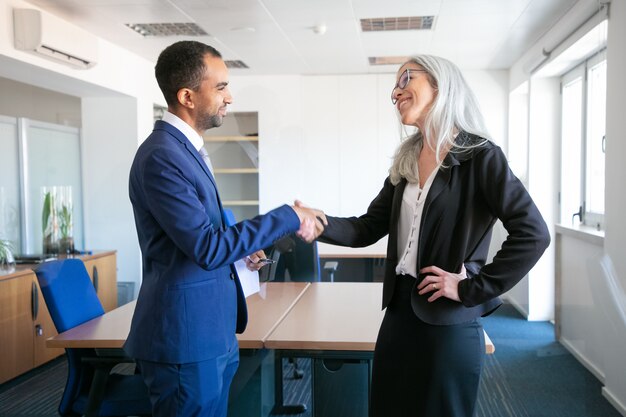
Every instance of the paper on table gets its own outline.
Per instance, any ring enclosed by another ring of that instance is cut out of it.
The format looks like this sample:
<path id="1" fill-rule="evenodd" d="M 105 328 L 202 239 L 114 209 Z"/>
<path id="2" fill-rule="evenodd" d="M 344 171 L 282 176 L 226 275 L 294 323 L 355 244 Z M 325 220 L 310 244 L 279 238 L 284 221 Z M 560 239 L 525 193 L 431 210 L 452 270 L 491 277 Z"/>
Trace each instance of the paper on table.
<path id="1" fill-rule="evenodd" d="M 246 298 L 251 295 L 259 292 L 260 285 L 259 284 L 259 273 L 248 270 L 243 260 L 235 261 L 235 266 L 241 283 L 244 295 Z"/>

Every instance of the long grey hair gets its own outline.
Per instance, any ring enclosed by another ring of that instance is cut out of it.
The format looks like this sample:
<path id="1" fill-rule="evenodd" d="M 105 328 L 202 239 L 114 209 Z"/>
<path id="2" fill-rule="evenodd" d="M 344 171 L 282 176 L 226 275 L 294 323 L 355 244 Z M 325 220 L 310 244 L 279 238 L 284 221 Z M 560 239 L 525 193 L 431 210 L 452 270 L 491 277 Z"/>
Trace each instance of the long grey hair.
<path id="1" fill-rule="evenodd" d="M 419 182 L 418 165 L 418 158 L 424 142 L 434 150 L 437 156 L 437 163 L 441 164 L 442 150 L 451 149 L 456 145 L 456 150 L 479 146 L 482 142 L 465 145 L 455 144 L 456 134 L 462 131 L 473 134 L 485 139 L 489 138 L 476 98 L 457 66 L 444 58 L 428 55 L 420 55 L 410 59 L 403 66 L 410 62 L 418 65 L 425 70 L 432 87 L 436 89 L 436 96 L 430 110 L 426 116 L 423 128 L 404 140 L 396 151 L 392 165 L 389 171 L 391 182 L 396 186 L 404 177 L 410 184 Z"/>

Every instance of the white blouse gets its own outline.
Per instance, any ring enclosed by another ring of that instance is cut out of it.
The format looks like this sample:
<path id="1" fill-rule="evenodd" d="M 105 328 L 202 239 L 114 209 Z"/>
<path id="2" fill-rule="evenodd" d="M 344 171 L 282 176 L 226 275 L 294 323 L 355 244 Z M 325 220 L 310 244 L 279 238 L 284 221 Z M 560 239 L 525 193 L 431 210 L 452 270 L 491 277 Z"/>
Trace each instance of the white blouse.
<path id="1" fill-rule="evenodd" d="M 417 279 L 417 260 L 418 244 L 421 220 L 424 204 L 431 186 L 440 167 L 436 167 L 431 174 L 421 190 L 418 184 L 407 184 L 404 190 L 398 224 L 398 240 L 397 245 L 398 251 L 397 255 L 399 260 L 396 269 L 396 274 L 401 275 L 410 275 Z"/>

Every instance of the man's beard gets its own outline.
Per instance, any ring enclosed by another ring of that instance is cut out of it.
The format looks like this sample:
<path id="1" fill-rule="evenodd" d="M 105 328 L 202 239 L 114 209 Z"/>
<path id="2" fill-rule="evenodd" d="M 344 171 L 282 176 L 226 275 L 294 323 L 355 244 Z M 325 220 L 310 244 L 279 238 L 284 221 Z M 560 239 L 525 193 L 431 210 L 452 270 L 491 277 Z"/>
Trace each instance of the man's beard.
<path id="1" fill-rule="evenodd" d="M 202 130 L 207 130 L 212 128 L 221 126 L 223 122 L 223 118 L 221 115 L 217 114 L 211 115 L 207 114 L 202 117 L 202 118 L 199 122 L 200 126 Z"/>

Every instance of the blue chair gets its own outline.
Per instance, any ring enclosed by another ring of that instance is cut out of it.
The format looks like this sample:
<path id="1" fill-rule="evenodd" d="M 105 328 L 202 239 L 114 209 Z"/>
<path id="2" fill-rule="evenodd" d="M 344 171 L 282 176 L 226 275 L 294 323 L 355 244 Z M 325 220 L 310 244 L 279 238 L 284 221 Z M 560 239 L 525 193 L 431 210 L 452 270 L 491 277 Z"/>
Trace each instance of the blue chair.
<path id="1" fill-rule="evenodd" d="M 93 349 L 84 349 L 66 348 L 66 354 L 68 365 L 68 377 L 58 411 L 61 416 L 90 415 L 106 416 L 151 415 L 151 407 L 148 391 L 140 374 L 129 375 L 108 374 L 116 364 L 133 361 L 123 355 L 122 349 L 107 349 L 107 356 Z M 83 262 L 77 258 L 44 262 L 35 270 L 43 296 L 57 331 L 61 333 L 96 317 L 103 315 L 104 311 Z"/>
<path id="2" fill-rule="evenodd" d="M 228 227 L 232 226 L 237 223 L 236 222 L 235 216 L 232 210 L 225 207 L 222 211 L 222 215 L 223 223 Z"/>

